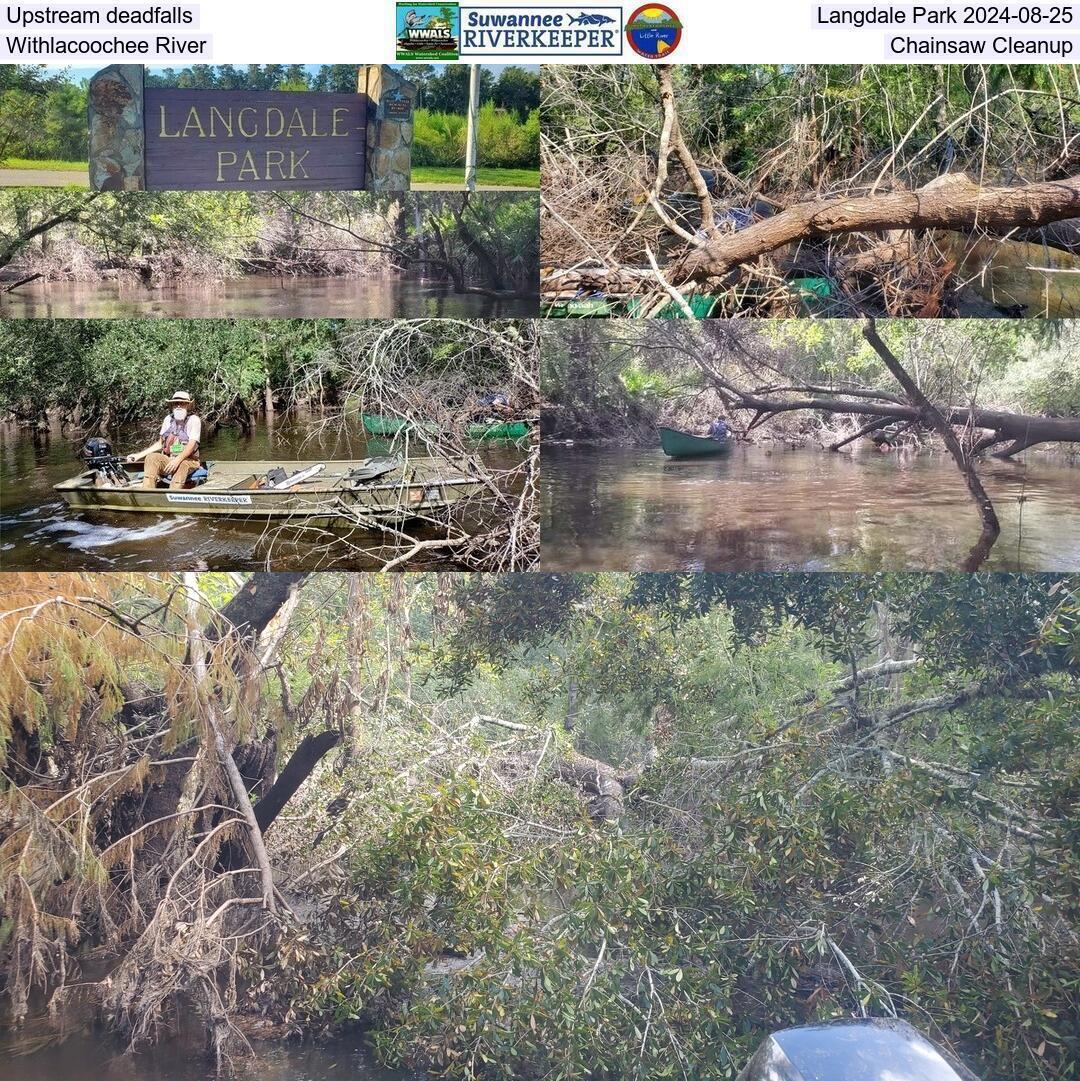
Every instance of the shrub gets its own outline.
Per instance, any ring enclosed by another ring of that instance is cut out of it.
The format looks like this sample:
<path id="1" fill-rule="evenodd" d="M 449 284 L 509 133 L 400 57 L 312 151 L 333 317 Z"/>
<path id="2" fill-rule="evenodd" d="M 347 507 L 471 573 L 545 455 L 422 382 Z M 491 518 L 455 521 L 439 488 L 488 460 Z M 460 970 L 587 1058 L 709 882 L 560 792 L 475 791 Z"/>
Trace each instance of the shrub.
<path id="1" fill-rule="evenodd" d="M 499 168 L 518 168 L 539 167 L 539 113 L 535 109 L 522 124 L 512 113 L 497 108 L 492 101 L 481 106 L 478 119 L 479 163 L 484 166 Z M 466 116 L 420 109 L 414 115 L 413 161 L 417 165 L 456 167 L 464 168 L 467 131 Z"/>
<path id="2" fill-rule="evenodd" d="M 1074 416 L 1080 413 L 1080 364 L 1070 339 L 1042 351 L 1033 350 L 1019 363 L 1013 364 L 990 389 L 992 398 L 1011 408 L 1023 411 L 1055 416 Z"/>

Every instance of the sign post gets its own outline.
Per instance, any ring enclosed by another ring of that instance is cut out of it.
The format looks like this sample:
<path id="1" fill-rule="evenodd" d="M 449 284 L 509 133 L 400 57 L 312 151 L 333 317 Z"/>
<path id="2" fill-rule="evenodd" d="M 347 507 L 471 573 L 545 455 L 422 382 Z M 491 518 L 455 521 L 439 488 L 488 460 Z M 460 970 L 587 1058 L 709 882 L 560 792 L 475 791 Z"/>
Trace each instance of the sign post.
<path id="1" fill-rule="evenodd" d="M 98 191 L 129 191 L 145 189 L 144 156 L 144 74 L 142 66 L 116 64 L 103 69 L 92 78 L 89 85 L 88 104 L 90 187 Z"/>
<path id="2" fill-rule="evenodd" d="M 413 110 L 417 88 L 386 65 L 365 65 L 359 71 L 358 92 L 366 97 L 375 122 L 368 125 L 367 162 L 367 189 L 374 191 L 398 191 L 410 188 L 411 152 L 414 131 Z"/>
<path id="3" fill-rule="evenodd" d="M 167 190 L 408 190 L 411 176 L 412 108 L 416 88 L 383 65 L 361 67 L 356 94 L 304 92 L 195 90 L 146 86 L 144 69 L 137 65 L 114 65 L 94 75 L 89 90 L 90 187 L 100 191 Z"/>
<path id="4" fill-rule="evenodd" d="M 469 101 L 468 106 L 465 179 L 465 186 L 468 191 L 475 191 L 477 183 L 476 175 L 478 154 L 479 65 L 470 65 Z"/>

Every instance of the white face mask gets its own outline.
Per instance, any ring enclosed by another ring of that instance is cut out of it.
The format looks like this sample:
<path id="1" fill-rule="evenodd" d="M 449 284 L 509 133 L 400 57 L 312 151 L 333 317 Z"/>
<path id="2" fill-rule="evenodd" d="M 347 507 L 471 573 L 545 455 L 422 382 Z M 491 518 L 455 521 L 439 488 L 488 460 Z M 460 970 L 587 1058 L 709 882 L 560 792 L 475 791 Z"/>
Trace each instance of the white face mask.
<path id="1" fill-rule="evenodd" d="M 186 419 L 188 415 L 187 409 L 180 407 L 172 409 L 172 416 L 175 421 L 180 422 Z"/>

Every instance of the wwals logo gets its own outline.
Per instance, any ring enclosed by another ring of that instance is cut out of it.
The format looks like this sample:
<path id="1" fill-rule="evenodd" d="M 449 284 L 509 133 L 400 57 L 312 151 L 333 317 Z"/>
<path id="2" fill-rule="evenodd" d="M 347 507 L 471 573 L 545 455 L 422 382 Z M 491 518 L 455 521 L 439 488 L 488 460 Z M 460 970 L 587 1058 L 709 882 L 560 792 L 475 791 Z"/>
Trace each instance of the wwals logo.
<path id="1" fill-rule="evenodd" d="M 459 59 L 460 23 L 459 5 L 455 3 L 406 3 L 398 2 L 396 10 L 397 60 L 429 60 L 450 61 Z"/>
<path id="2" fill-rule="evenodd" d="M 626 26 L 626 37 L 632 49 L 640 55 L 648 59 L 666 58 L 678 45 L 682 35 L 682 24 L 673 10 L 664 4 L 647 4 L 635 9 Z"/>

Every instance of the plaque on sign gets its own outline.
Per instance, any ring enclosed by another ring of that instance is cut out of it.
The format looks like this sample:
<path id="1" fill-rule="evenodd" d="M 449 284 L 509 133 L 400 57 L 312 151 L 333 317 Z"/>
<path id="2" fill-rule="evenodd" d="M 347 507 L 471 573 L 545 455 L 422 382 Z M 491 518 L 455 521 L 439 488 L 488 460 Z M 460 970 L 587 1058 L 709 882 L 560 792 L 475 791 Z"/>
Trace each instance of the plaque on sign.
<path id="1" fill-rule="evenodd" d="M 399 88 L 391 88 L 384 92 L 381 103 L 381 118 L 390 120 L 407 121 L 412 118 L 412 104 L 408 95 Z"/>
<path id="2" fill-rule="evenodd" d="M 145 128 L 146 184 L 150 190 L 310 190 L 361 189 L 365 187 L 366 99 L 363 95 L 298 92 L 217 91 L 147 88 L 145 94 Z"/>

